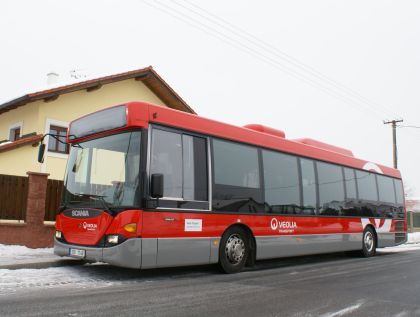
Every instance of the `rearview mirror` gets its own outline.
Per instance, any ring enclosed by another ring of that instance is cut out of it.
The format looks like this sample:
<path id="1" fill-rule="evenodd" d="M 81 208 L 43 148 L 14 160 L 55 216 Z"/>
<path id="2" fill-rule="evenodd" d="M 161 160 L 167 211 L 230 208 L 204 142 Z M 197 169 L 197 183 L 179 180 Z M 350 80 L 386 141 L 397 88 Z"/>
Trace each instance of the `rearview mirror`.
<path id="1" fill-rule="evenodd" d="M 151 179 L 151 197 L 156 198 L 161 198 L 163 197 L 164 179 L 164 175 L 162 174 L 152 174 Z"/>
<path id="2" fill-rule="evenodd" d="M 39 163 L 43 163 L 44 159 L 45 147 L 47 146 L 43 143 L 41 143 L 39 147 L 38 156 L 38 161 Z"/>

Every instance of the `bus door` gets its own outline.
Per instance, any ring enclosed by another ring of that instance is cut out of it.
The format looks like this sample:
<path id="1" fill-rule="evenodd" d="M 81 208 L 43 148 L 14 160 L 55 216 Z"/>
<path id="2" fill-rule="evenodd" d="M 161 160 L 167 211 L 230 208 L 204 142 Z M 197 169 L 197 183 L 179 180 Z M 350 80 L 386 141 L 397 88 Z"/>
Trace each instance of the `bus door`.
<path id="1" fill-rule="evenodd" d="M 147 210 L 144 214 L 143 221 L 143 236 L 156 240 L 156 266 L 170 266 L 190 264 L 200 264 L 209 263 L 210 259 L 211 240 L 209 233 L 210 229 L 205 219 L 209 214 L 208 138 L 194 135 L 163 127 L 153 126 L 149 138 L 150 145 L 149 160 L 149 181 L 157 175 L 163 175 L 163 193 L 161 198 L 149 197 Z"/>

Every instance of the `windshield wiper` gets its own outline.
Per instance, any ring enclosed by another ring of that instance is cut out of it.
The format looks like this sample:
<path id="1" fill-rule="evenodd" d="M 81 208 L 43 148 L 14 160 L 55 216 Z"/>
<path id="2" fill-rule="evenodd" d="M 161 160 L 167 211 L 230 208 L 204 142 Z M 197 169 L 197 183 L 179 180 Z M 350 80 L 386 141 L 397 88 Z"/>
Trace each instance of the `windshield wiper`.
<path id="1" fill-rule="evenodd" d="M 73 143 L 72 142 L 71 147 L 81 148 L 79 149 L 83 149 L 85 148 L 78 143 Z"/>
<path id="2" fill-rule="evenodd" d="M 102 205 L 105 210 L 110 212 L 113 213 L 115 213 L 114 212 L 109 205 L 105 200 L 104 197 L 108 197 L 106 196 L 100 195 L 90 194 L 74 193 L 73 195 L 81 197 L 85 197 L 88 198 L 101 202 Z"/>

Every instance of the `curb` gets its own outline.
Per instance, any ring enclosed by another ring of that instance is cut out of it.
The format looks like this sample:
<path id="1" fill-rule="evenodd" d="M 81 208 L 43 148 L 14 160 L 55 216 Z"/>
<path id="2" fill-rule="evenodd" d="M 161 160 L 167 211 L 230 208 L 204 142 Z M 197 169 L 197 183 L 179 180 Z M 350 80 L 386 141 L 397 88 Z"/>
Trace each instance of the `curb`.
<path id="1" fill-rule="evenodd" d="M 46 261 L 27 263 L 22 263 L 6 265 L 0 265 L 0 270 L 3 269 L 13 270 L 26 269 L 42 269 L 54 267 L 69 266 L 82 265 L 86 263 L 85 261 L 81 261 L 77 259 L 57 259 L 59 260 Z"/>

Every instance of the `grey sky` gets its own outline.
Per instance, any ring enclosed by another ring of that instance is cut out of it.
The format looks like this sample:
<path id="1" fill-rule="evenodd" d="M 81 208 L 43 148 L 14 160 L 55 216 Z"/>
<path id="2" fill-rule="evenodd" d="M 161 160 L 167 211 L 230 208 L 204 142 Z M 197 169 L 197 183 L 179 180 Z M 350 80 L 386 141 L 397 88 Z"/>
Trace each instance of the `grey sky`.
<path id="1" fill-rule="evenodd" d="M 235 124 L 259 123 L 284 130 L 288 138 L 309 137 L 350 149 L 357 157 L 392 166 L 391 128 L 382 124 L 383 119 L 404 118 L 404 124 L 420 126 L 419 94 L 420 72 L 420 3 L 416 1 L 222 1 L 164 0 L 124 1 L 39 1 L 3 0 L 0 4 L 0 42 L 2 46 L 0 62 L 0 102 L 45 85 L 45 74 L 52 70 L 59 72 L 66 81 L 70 70 L 79 69 L 91 76 L 116 72 L 152 65 L 163 77 L 200 115 Z M 414 189 L 412 195 L 420 196 L 420 129 L 399 128 L 398 132 L 399 152 L 399 166 L 406 184 Z M 220 25 L 212 25 L 213 31 L 204 32 L 200 29 L 212 24 L 193 3 L 238 27 L 281 51 L 275 54 L 255 45 L 256 38 L 249 42 Z M 285 61 L 282 52 L 315 69 L 369 99 L 368 105 L 335 83 L 327 83 L 296 66 Z M 169 11 L 172 15 L 187 14 L 183 22 L 164 12 Z M 199 17 L 185 8 L 201 13 Z M 303 74 L 305 81 L 296 79 Z M 216 31 L 216 37 L 207 34 Z"/>

